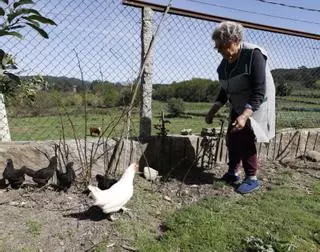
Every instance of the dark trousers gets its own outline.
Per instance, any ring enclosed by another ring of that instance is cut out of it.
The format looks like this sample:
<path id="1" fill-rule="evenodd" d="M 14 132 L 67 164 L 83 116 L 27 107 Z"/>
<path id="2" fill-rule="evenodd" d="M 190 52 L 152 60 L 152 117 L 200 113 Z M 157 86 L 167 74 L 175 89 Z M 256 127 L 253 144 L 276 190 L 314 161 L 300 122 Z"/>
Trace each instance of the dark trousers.
<path id="1" fill-rule="evenodd" d="M 238 171 L 241 165 L 241 161 L 245 172 L 245 176 L 255 176 L 259 167 L 259 163 L 258 161 L 256 145 L 255 146 L 256 139 L 249 120 L 248 119 L 245 126 L 242 130 L 232 133 L 231 132 L 232 124 L 229 125 L 226 138 L 228 139 L 226 141 L 229 154 L 229 172 L 233 173 Z"/>

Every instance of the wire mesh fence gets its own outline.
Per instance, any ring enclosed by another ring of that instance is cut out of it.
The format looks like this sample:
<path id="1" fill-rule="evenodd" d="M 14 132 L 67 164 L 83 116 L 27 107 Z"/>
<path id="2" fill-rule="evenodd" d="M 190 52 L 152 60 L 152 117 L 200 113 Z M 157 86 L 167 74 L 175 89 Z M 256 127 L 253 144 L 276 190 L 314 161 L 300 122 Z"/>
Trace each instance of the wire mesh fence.
<path id="1" fill-rule="evenodd" d="M 11 140 L 35 140 L 58 139 L 62 137 L 71 138 L 78 136 L 90 135 L 89 127 L 102 128 L 108 136 L 119 136 L 124 131 L 127 120 L 121 113 L 123 106 L 128 105 L 141 65 L 141 9 L 123 5 L 121 1 L 107 0 L 62 1 L 44 0 L 36 2 L 36 7 L 46 16 L 58 23 L 56 27 L 45 27 L 49 35 L 49 40 L 42 39 L 33 31 L 25 30 L 24 39 L 20 40 L 12 37 L 1 37 L 3 50 L 13 55 L 19 67 L 19 74 L 24 82 L 33 87 L 36 91 L 31 100 L 23 94 L 25 90 L 17 89 L 14 95 L 9 96 L 5 94 Z M 152 19 L 154 32 L 160 24 L 160 31 L 155 38 L 152 73 L 153 91 L 153 124 L 157 123 L 161 109 L 169 116 L 172 112 L 167 102 L 172 98 L 184 99 L 179 108 L 183 116 L 171 118 L 170 133 L 178 133 L 184 128 L 192 128 L 194 133 L 200 133 L 201 128 L 206 127 L 203 118 L 218 91 L 218 86 L 216 69 L 222 58 L 214 49 L 214 44 L 211 39 L 211 34 L 217 22 L 170 14 L 160 23 L 163 13 L 155 11 Z M 320 40 L 296 36 L 292 36 L 254 29 L 246 29 L 245 41 L 258 44 L 269 52 L 269 62 L 277 89 L 277 128 L 314 128 L 319 127 L 320 119 Z M 138 105 L 133 112 L 131 135 L 138 135 L 139 111 Z M 85 117 L 85 107 L 86 102 L 87 115 Z M 157 129 L 153 129 L 153 134 L 157 133 Z"/>

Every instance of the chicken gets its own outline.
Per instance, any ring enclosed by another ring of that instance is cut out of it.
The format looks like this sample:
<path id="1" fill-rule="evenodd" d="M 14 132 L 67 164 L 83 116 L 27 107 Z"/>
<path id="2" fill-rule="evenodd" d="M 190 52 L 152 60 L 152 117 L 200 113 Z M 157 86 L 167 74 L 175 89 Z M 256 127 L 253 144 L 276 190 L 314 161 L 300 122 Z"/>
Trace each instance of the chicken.
<path id="1" fill-rule="evenodd" d="M 101 132 L 101 127 L 95 128 L 97 127 L 90 127 L 89 131 L 90 129 L 90 136 L 95 136 L 93 135 L 97 136 L 100 136 Z"/>
<path id="2" fill-rule="evenodd" d="M 8 180 L 9 184 L 10 184 L 11 188 L 16 189 L 20 188 L 20 187 L 23 183 L 25 180 L 25 175 L 23 169 L 14 169 L 14 167 L 12 159 L 7 159 L 6 166 L 3 173 L 3 179 L 4 179 Z"/>
<path id="3" fill-rule="evenodd" d="M 112 178 L 107 178 L 109 177 L 99 174 L 98 173 L 95 177 L 98 183 L 97 185 L 99 189 L 104 190 L 108 189 L 114 184 L 118 181 L 117 180 Z"/>
<path id="4" fill-rule="evenodd" d="M 6 183 L 6 179 L 2 178 L 1 180 L 0 178 L 0 189 L 4 189 L 8 187 L 10 185 Z"/>
<path id="5" fill-rule="evenodd" d="M 49 179 L 53 177 L 54 172 L 57 168 L 57 158 L 58 157 L 54 156 L 49 160 L 49 164 L 47 167 L 43 168 L 40 169 L 36 171 L 25 166 L 23 167 L 24 173 L 33 178 L 33 181 L 39 185 L 40 187 L 45 185 L 48 183 Z"/>
<path id="6" fill-rule="evenodd" d="M 76 177 L 75 172 L 73 168 L 73 162 L 69 162 L 66 166 L 66 172 L 64 173 L 56 169 L 57 180 L 57 184 L 59 189 L 65 191 L 63 192 L 67 192 L 67 191 L 75 180 Z"/>
<path id="7" fill-rule="evenodd" d="M 107 178 L 109 177 L 99 174 L 98 173 L 95 177 L 97 182 L 97 187 L 102 190 L 104 190 L 108 189 L 114 184 L 118 181 L 117 180 L 112 178 Z M 90 190 L 87 188 L 81 193 L 88 195 L 90 194 Z"/>
<path id="8" fill-rule="evenodd" d="M 133 181 L 135 174 L 139 168 L 138 164 L 132 163 L 125 171 L 119 181 L 106 190 L 102 190 L 95 186 L 91 185 L 88 186 L 94 200 L 94 205 L 99 206 L 103 211 L 103 212 L 108 214 L 111 213 L 116 212 L 120 210 L 125 210 L 124 205 L 129 201 L 133 194 Z"/>

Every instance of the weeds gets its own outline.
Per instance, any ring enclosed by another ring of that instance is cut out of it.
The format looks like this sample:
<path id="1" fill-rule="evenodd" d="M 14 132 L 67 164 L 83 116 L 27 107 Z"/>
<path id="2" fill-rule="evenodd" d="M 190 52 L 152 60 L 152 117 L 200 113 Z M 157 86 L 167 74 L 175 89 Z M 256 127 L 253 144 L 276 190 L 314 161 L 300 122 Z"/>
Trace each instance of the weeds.
<path id="1" fill-rule="evenodd" d="M 27 228 L 27 232 L 33 236 L 37 236 L 40 235 L 42 227 L 42 224 L 40 222 L 32 220 L 27 220 L 26 224 Z"/>

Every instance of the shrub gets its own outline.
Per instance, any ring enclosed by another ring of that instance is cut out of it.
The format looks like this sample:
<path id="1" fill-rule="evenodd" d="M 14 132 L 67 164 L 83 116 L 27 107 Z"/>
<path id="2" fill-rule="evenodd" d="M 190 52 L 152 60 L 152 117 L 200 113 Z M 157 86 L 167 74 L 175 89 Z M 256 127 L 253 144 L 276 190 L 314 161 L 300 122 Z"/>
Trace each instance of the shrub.
<path id="1" fill-rule="evenodd" d="M 102 96 L 103 102 L 104 105 L 108 107 L 112 107 L 119 103 L 120 97 L 120 93 L 116 88 L 112 87 L 108 87 L 101 96 Z"/>
<path id="2" fill-rule="evenodd" d="M 276 90 L 276 95 L 279 96 L 289 96 L 291 94 L 292 90 L 292 86 L 291 86 L 286 82 L 281 82 L 277 85 Z"/>
<path id="3" fill-rule="evenodd" d="M 185 110 L 184 101 L 180 98 L 172 98 L 168 100 L 167 105 L 167 109 L 171 116 L 176 117 L 177 117 L 183 114 Z"/>
<path id="4" fill-rule="evenodd" d="M 102 103 L 102 98 L 100 96 L 90 93 L 88 93 L 87 96 L 87 103 L 89 106 L 96 107 L 101 106 L 103 102 Z"/>
<path id="5" fill-rule="evenodd" d="M 77 93 L 73 93 L 73 95 L 69 96 L 70 101 L 69 99 L 69 101 L 71 106 L 81 106 L 83 103 L 83 99 L 82 95 Z"/>
<path id="6" fill-rule="evenodd" d="M 316 80 L 318 81 L 315 81 L 314 85 L 315 89 L 320 89 L 320 80 Z"/>

